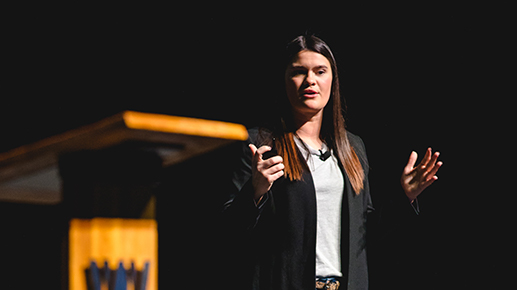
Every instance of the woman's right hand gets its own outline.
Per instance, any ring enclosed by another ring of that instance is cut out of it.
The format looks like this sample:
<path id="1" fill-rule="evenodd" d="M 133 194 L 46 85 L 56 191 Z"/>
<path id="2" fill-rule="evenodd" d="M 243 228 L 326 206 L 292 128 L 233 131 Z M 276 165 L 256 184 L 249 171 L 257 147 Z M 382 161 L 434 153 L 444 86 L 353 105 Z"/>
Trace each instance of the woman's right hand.
<path id="1" fill-rule="evenodd" d="M 268 159 L 264 160 L 262 158 L 263 154 L 268 151 L 272 149 L 270 146 L 264 145 L 257 149 L 254 144 L 250 144 L 249 146 L 252 152 L 252 183 L 254 190 L 254 198 L 257 203 L 260 201 L 264 194 L 268 192 L 272 186 L 275 181 L 284 175 L 284 170 L 283 160 L 281 156 L 274 156 Z"/>

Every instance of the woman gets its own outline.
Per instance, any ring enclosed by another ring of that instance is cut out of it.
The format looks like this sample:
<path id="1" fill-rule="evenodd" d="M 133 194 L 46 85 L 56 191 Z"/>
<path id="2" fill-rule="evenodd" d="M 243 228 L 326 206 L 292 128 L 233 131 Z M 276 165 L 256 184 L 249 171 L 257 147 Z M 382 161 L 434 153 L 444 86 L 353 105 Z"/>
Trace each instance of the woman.
<path id="1" fill-rule="evenodd" d="M 235 171 L 233 181 L 237 190 L 225 205 L 224 214 L 243 239 L 239 241 L 247 246 L 249 255 L 244 257 L 248 265 L 241 265 L 243 284 L 238 289 L 339 289 L 368 289 L 368 276 L 365 243 L 366 214 L 373 211 L 368 182 L 368 162 L 362 140 L 345 129 L 336 63 L 328 45 L 316 36 L 299 36 L 288 45 L 285 67 L 285 85 L 287 98 L 281 98 L 280 113 L 277 123 L 267 127 L 249 130 L 249 147 L 243 149 L 240 165 Z M 409 200 L 408 205 L 416 203 L 417 196 L 437 179 L 436 174 L 442 163 L 436 161 L 440 153 L 433 153 L 429 148 L 420 164 L 415 167 L 417 153 L 412 151 L 401 178 L 402 187 Z"/>

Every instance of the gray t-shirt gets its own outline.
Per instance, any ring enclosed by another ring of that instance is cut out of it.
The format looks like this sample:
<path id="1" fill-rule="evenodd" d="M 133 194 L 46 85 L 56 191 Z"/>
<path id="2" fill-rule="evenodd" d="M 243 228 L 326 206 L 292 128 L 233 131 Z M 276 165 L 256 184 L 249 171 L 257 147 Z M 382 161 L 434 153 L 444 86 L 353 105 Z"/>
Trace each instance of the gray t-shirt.
<path id="1" fill-rule="evenodd" d="M 329 158 L 324 161 L 320 159 L 320 151 L 310 147 L 297 138 L 295 138 L 295 142 L 302 153 L 307 158 L 307 163 L 311 172 L 315 188 L 317 209 L 317 228 L 316 251 L 316 276 L 342 276 L 340 247 L 341 239 L 341 221 L 342 201 L 344 190 L 344 178 L 339 166 L 337 158 L 332 153 Z M 325 152 L 330 149 L 323 143 L 322 151 Z M 310 154 L 307 154 L 306 148 L 308 149 Z"/>

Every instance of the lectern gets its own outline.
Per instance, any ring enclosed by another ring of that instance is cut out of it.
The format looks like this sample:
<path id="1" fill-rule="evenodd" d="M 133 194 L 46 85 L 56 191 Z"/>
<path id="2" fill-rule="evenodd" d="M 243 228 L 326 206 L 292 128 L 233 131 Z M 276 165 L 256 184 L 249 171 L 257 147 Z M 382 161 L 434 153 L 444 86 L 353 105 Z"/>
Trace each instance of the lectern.
<path id="1" fill-rule="evenodd" d="M 5 201 L 54 205 L 62 204 L 65 209 L 68 226 L 66 259 L 68 264 L 68 289 L 78 290 L 87 289 L 115 289 L 115 284 L 123 275 L 128 288 L 120 289 L 157 289 L 158 263 L 157 228 L 154 211 L 156 201 L 152 193 L 152 189 L 164 168 L 179 164 L 191 158 L 239 140 L 246 140 L 247 132 L 244 126 L 231 123 L 130 111 L 126 111 L 95 123 L 0 154 L 0 200 Z"/>

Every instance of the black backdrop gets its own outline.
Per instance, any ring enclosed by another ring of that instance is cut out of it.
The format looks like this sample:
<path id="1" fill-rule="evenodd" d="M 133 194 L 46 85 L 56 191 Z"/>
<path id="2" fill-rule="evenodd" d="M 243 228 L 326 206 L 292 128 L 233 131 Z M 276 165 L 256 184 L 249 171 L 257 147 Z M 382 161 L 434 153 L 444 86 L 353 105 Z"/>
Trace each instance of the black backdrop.
<path id="1" fill-rule="evenodd" d="M 357 4 L 347 2 L 339 6 L 297 4 L 289 6 L 196 4 L 163 7 L 74 5 L 67 7 L 12 7 L 4 32 L 2 99 L 0 120 L 2 131 L 0 152 L 98 120 L 126 109 L 230 121 L 252 126 L 268 117 L 268 100 L 283 96 L 282 73 L 277 67 L 285 44 L 299 34 L 310 31 L 327 41 L 337 58 L 343 94 L 347 102 L 347 123 L 350 131 L 361 136 L 366 144 L 371 165 L 371 179 L 374 198 L 381 201 L 387 193 L 399 190 L 398 177 L 412 149 L 422 153 L 429 146 L 442 152 L 443 167 L 439 174 L 440 179 L 421 196 L 422 218 L 418 229 L 409 229 L 407 252 L 391 271 L 402 277 L 407 272 L 414 289 L 499 283 L 506 270 L 501 262 L 504 214 L 509 207 L 507 191 L 499 189 L 504 180 L 491 160 L 501 160 L 498 146 L 504 143 L 505 107 L 502 103 L 510 95 L 504 84 L 508 81 L 509 21 L 502 7 L 486 7 L 470 3 L 426 4 L 405 3 Z M 55 218 L 51 208 L 0 203 L 2 220 L 20 219 L 19 224 L 2 227 L 11 234 L 2 251 L 30 252 L 36 266 L 53 259 L 38 250 L 56 246 L 54 240 L 37 238 L 43 232 L 59 232 L 51 226 Z M 50 270 L 39 270 L 37 275 L 53 284 L 57 273 Z M 207 156 L 203 173 L 218 168 Z M 24 268 L 22 261 L 12 263 Z"/>

